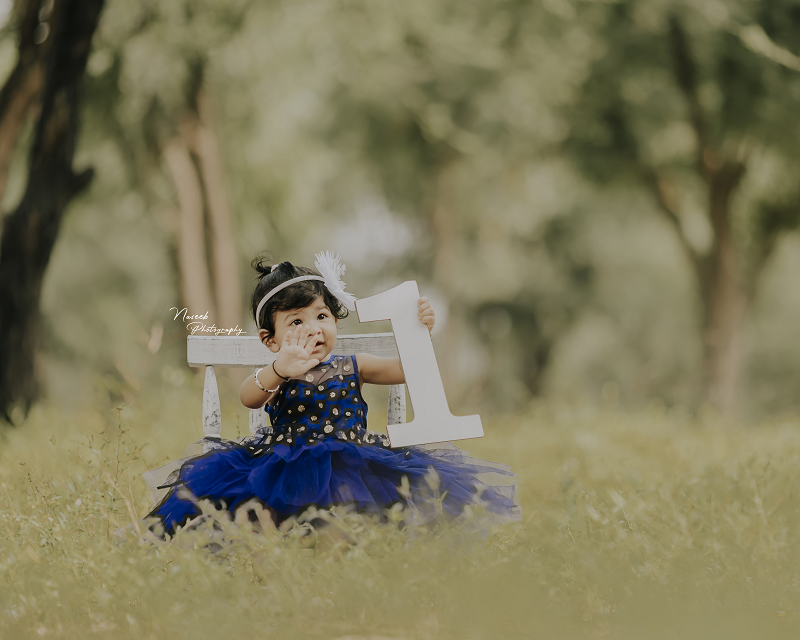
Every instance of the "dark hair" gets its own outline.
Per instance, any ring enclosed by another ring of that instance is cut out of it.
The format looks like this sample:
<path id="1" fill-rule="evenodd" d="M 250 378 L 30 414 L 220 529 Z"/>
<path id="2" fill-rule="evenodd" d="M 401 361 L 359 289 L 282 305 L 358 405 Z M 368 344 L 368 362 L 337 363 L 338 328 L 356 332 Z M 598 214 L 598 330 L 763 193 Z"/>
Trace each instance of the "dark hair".
<path id="1" fill-rule="evenodd" d="M 252 296 L 251 310 L 257 329 L 265 329 L 271 337 L 275 332 L 274 319 L 276 312 L 305 308 L 314 302 L 320 296 L 335 318 L 340 319 L 347 317 L 349 311 L 327 288 L 321 280 L 310 280 L 299 282 L 283 289 L 270 298 L 262 307 L 259 318 L 255 317 L 257 307 L 264 295 L 282 283 L 297 277 L 307 275 L 320 275 L 316 270 L 306 267 L 296 266 L 287 261 L 278 264 L 273 268 L 270 257 L 258 255 L 250 264 L 258 274 L 258 280 Z"/>

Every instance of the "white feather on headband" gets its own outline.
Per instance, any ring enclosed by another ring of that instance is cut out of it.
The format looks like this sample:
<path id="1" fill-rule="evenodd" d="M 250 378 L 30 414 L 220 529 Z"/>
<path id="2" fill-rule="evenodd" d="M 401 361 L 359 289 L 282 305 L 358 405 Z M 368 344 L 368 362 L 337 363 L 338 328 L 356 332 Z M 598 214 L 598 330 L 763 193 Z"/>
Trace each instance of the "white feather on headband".
<path id="1" fill-rule="evenodd" d="M 346 266 L 342 264 L 338 255 L 334 256 L 333 251 L 326 251 L 316 255 L 315 266 L 324 279 L 324 283 L 327 289 L 350 311 L 354 311 L 356 298 L 350 293 L 345 291 L 345 284 L 341 278 L 346 270 Z"/>

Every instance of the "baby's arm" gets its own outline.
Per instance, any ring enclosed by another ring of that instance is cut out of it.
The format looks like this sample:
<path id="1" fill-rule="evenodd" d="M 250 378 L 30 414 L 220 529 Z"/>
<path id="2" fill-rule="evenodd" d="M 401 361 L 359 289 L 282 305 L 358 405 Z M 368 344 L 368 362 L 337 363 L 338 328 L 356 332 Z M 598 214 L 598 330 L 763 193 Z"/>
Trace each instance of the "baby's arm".
<path id="1" fill-rule="evenodd" d="M 258 380 L 267 392 L 260 389 L 256 383 L 254 375 L 248 375 L 240 387 L 240 399 L 243 405 L 252 409 L 256 409 L 261 407 L 268 402 L 277 391 L 283 380 L 275 374 L 271 365 L 258 370 Z"/>
<path id="2" fill-rule="evenodd" d="M 361 381 L 373 384 L 388 385 L 401 384 L 405 382 L 405 378 L 399 357 L 388 358 L 375 356 L 367 353 L 361 353 L 356 356 Z M 430 333 L 435 323 L 435 314 L 427 298 L 422 296 L 418 302 L 418 319 L 428 327 Z"/>

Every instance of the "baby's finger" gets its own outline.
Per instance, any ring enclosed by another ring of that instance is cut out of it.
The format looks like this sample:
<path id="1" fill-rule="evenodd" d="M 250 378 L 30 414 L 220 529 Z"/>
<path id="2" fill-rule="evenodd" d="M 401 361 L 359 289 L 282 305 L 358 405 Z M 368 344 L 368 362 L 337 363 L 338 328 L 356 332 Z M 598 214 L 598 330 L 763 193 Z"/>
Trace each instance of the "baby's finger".
<path id="1" fill-rule="evenodd" d="M 291 328 L 284 336 L 282 343 L 282 346 L 290 346 L 292 337 L 293 331 Z"/>
<path id="2" fill-rule="evenodd" d="M 317 334 L 309 331 L 302 345 L 304 349 L 308 350 L 311 346 L 313 351 L 313 346 L 317 339 Z"/>
<path id="3" fill-rule="evenodd" d="M 435 323 L 435 315 L 433 310 L 429 304 L 425 303 L 420 308 L 418 315 L 420 322 L 425 325 L 428 329 L 431 333 Z"/>
<path id="4" fill-rule="evenodd" d="M 301 346 L 304 344 L 305 338 L 307 334 L 308 328 L 306 325 L 300 325 L 295 332 L 294 340 L 293 341 L 293 345 L 297 345 Z"/>

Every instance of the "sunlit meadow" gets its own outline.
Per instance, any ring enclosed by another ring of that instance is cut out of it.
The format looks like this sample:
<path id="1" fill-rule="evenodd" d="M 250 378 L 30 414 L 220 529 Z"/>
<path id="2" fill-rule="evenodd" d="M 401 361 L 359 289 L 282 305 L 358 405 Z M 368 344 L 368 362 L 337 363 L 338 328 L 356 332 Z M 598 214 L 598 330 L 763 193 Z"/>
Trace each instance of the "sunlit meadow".
<path id="1" fill-rule="evenodd" d="M 133 407 L 93 406 L 66 417 L 56 406 L 39 405 L 24 426 L 5 434 L 0 462 L 0 545 L 0 636 L 4 638 L 75 637 L 153 638 L 240 637 L 301 638 L 668 638 L 797 637 L 800 614 L 800 500 L 796 489 L 800 472 L 800 420 L 786 419 L 749 427 L 728 427 L 709 417 L 691 418 L 656 407 L 638 413 L 542 404 L 525 415 L 485 420 L 485 438 L 460 444 L 478 456 L 510 464 L 518 472 L 524 520 L 481 537 L 456 528 L 411 531 L 344 516 L 328 529 L 334 533 L 300 538 L 293 531 L 259 535 L 222 520 L 222 532 L 206 528 L 182 532 L 169 544 L 140 543 L 134 530 L 120 543 L 112 533 L 148 512 L 150 497 L 139 473 L 179 454 L 198 435 L 200 383 L 193 378 L 182 386 L 141 393 Z M 235 438 L 241 417 L 228 402 L 222 434 Z"/>

